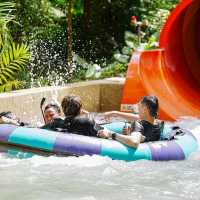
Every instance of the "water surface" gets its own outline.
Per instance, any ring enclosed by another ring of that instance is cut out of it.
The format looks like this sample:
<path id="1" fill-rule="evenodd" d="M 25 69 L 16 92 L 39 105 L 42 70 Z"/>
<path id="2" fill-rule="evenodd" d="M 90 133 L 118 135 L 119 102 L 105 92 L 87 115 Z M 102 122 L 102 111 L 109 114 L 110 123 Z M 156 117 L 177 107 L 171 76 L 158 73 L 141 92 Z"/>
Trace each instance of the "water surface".
<path id="1" fill-rule="evenodd" d="M 57 157 L 53 156 L 49 157 L 36 156 L 26 159 L 20 159 L 9 157 L 5 154 L 0 154 L 0 175 L 1 179 L 0 186 L 1 200 L 61 200 L 112 200 L 120 199 L 133 200 L 141 199 L 156 200 L 177 200 L 181 199 L 186 200 L 199 200 L 200 176 L 199 177 L 200 161 L 200 152 L 195 152 L 188 160 L 182 161 L 159 162 L 151 161 L 138 161 L 134 162 L 114 161 L 109 158 L 97 156 L 69 157 Z M 192 129 L 200 125 L 200 121 L 193 119 L 183 119 L 176 124 Z"/>

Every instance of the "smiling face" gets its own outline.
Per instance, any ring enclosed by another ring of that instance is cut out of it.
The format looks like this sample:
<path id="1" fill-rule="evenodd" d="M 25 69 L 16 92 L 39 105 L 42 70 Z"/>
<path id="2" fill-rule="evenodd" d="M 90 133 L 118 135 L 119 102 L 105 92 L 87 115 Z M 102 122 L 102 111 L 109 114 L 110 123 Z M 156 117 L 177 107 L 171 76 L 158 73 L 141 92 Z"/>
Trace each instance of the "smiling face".
<path id="1" fill-rule="evenodd" d="M 57 118 L 58 116 L 59 118 L 59 112 L 58 114 L 57 110 L 52 107 L 49 108 L 44 111 L 44 116 L 46 123 L 49 123 L 53 121 L 53 119 Z"/>

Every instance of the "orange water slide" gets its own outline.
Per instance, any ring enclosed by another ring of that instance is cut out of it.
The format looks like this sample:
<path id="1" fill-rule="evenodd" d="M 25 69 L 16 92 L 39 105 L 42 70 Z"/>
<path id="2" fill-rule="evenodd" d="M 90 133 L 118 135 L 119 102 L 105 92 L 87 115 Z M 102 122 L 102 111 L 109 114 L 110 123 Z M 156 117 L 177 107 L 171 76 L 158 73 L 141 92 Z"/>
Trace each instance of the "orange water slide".
<path id="1" fill-rule="evenodd" d="M 134 52 L 129 64 L 127 75 L 121 102 L 121 111 L 130 111 L 133 104 L 137 103 L 140 98 L 145 95 L 155 95 L 158 97 L 160 105 L 160 118 L 168 120 L 174 120 L 183 116 L 189 116 L 200 117 L 200 0 L 183 0 L 170 15 L 160 35 L 160 49 L 146 51 Z"/>

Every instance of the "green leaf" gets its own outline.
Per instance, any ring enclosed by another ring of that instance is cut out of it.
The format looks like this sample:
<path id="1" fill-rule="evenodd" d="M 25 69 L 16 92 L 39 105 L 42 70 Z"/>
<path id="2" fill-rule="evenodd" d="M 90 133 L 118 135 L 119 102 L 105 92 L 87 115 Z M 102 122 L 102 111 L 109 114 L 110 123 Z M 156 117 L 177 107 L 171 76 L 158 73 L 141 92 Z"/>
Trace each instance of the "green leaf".
<path id="1" fill-rule="evenodd" d="M 114 54 L 114 58 L 121 63 L 127 63 L 129 59 L 129 56 L 120 54 Z"/>
<path id="2" fill-rule="evenodd" d="M 125 34 L 125 40 L 135 40 L 136 36 L 135 34 L 129 31 L 126 31 Z"/>
<path id="3" fill-rule="evenodd" d="M 125 46 L 124 48 L 123 46 L 122 53 L 126 55 L 131 55 L 133 51 L 133 49 L 129 47 Z"/>
<path id="4" fill-rule="evenodd" d="M 4 73 L 1 73 L 0 76 L 1 82 L 7 83 L 8 82 L 7 78 L 2 74 Z"/>
<path id="5" fill-rule="evenodd" d="M 101 77 L 101 72 L 96 72 L 94 76 L 97 80 L 98 79 Z"/>
<path id="6" fill-rule="evenodd" d="M 11 75 L 13 74 L 11 74 L 5 70 L 4 69 L 3 74 L 7 79 L 13 80 L 14 78 L 15 77 Z"/>
<path id="7" fill-rule="evenodd" d="M 21 85 L 22 87 L 22 82 L 17 80 L 13 80 L 15 81 L 9 81 L 9 82 L 2 85 L 0 85 L 0 92 L 8 92 L 14 89 L 17 90 L 15 89 L 20 89 Z"/>
<path id="8" fill-rule="evenodd" d="M 5 50 L 0 55 L 0 91 L 9 91 L 13 89 L 18 89 L 21 85 L 21 83 L 17 80 L 15 80 L 16 78 L 23 69 L 28 62 L 30 58 L 30 54 L 29 54 L 27 45 L 26 44 L 16 45 L 15 43 L 11 42 Z"/>
<path id="9" fill-rule="evenodd" d="M 96 67 L 93 65 L 89 65 L 89 67 L 87 71 L 86 72 L 86 78 L 91 78 L 95 75 L 96 71 Z"/>
<path id="10" fill-rule="evenodd" d="M 133 41 L 130 41 L 126 40 L 125 42 L 128 47 L 134 49 L 136 49 L 136 46 L 135 46 Z"/>

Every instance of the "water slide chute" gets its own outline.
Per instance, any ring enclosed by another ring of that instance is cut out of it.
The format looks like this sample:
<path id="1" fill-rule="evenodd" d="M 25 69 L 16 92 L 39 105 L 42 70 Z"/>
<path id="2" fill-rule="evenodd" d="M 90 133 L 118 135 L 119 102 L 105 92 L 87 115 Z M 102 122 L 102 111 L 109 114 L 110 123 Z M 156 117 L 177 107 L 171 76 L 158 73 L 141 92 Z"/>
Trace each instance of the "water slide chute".
<path id="1" fill-rule="evenodd" d="M 130 61 L 128 68 L 127 75 L 121 102 L 121 111 L 131 111 L 132 105 L 138 102 L 142 96 L 153 94 L 158 97 L 160 105 L 160 118 L 167 120 L 174 120 L 183 116 L 189 116 L 200 117 L 200 0 L 183 0 L 172 12 L 164 26 L 160 36 L 160 49 L 154 49 L 156 50 L 134 52 Z"/>

